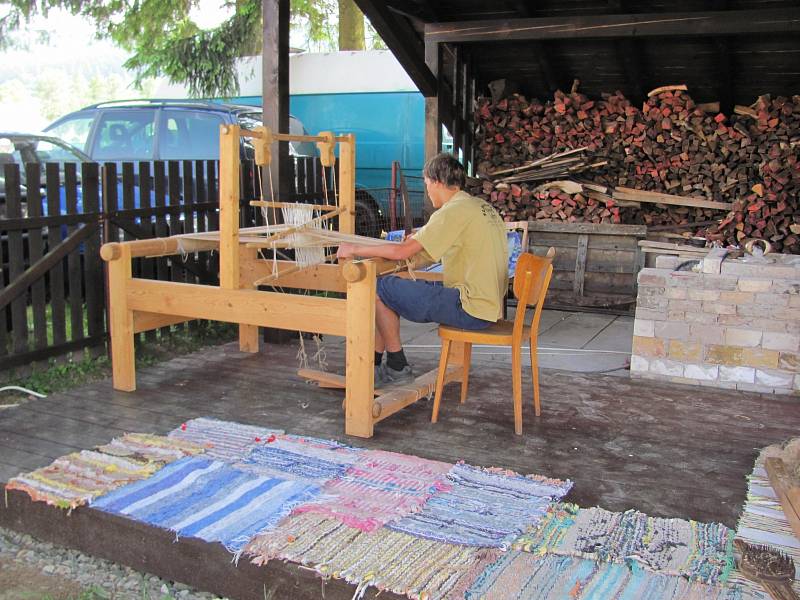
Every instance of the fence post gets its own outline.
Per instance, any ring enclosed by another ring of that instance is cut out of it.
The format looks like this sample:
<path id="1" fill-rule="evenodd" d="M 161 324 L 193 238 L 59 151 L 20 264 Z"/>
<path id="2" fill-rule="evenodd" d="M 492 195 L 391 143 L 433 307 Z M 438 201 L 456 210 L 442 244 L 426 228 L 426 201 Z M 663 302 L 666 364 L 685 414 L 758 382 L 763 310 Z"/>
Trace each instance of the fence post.
<path id="1" fill-rule="evenodd" d="M 399 161 L 393 161 L 391 169 L 391 186 L 389 198 L 390 222 L 390 230 L 395 231 L 397 228 L 397 206 L 396 208 L 397 196 L 398 174 L 400 167 Z"/>

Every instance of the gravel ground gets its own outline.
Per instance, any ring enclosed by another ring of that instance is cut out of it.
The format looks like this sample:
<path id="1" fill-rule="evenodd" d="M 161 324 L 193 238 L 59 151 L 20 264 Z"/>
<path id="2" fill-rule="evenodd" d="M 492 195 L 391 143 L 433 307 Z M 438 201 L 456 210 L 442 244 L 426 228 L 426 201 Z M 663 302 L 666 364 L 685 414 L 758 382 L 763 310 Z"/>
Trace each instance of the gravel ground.
<path id="1" fill-rule="evenodd" d="M 39 541 L 28 535 L 0 527 L 0 600 L 39 600 L 43 598 L 71 600 L 80 598 L 97 599 L 107 598 L 117 600 L 212 600 L 218 597 L 211 594 L 197 591 L 180 583 L 175 583 L 69 549 Z"/>

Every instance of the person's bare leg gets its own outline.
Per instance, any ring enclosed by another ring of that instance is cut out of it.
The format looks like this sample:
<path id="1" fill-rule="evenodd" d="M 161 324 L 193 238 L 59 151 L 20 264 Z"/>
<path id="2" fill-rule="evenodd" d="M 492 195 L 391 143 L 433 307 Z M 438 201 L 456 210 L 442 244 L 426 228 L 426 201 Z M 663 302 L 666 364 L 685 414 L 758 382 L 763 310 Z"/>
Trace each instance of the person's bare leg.
<path id="1" fill-rule="evenodd" d="M 385 350 L 385 344 L 382 336 L 377 326 L 377 317 L 376 317 L 375 340 L 375 352 L 383 353 Z"/>
<path id="2" fill-rule="evenodd" d="M 396 352 L 402 350 L 402 345 L 400 335 L 400 323 L 399 316 L 382 302 L 379 297 L 376 300 L 376 351 L 382 351 L 384 349 L 390 352 Z M 381 350 L 378 350 L 378 340 L 380 338 L 382 343 Z"/>

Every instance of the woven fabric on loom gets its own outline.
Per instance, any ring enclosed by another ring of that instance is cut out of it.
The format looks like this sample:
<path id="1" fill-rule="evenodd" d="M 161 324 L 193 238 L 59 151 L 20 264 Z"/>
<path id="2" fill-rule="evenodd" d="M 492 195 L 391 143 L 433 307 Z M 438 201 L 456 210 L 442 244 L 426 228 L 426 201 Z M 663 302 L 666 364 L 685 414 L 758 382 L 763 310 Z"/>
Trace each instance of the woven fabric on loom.
<path id="1" fill-rule="evenodd" d="M 760 600 L 761 596 L 754 596 L 749 589 L 726 584 L 711 585 L 689 581 L 682 577 L 657 573 L 644 569 L 636 562 L 625 564 L 607 563 L 567 556 L 550 555 L 540 556 L 525 552 L 511 551 L 506 553 L 480 575 L 465 595 L 466 600 L 580 600 L 638 599 L 651 600 Z"/>
<path id="2" fill-rule="evenodd" d="M 298 507 L 294 512 L 313 512 L 336 518 L 348 525 L 366 531 L 372 531 L 389 522 L 419 510 L 433 493 L 450 490 L 451 486 L 447 483 L 446 476 L 452 464 L 428 460 L 413 456 L 382 451 L 366 450 L 358 454 L 358 459 L 343 475 L 326 483 L 323 489 L 323 494 L 318 500 Z"/>
<path id="3" fill-rule="evenodd" d="M 162 463 L 143 461 L 114 456 L 95 451 L 83 450 L 57 459 L 47 466 L 11 479 L 6 485 L 6 489 L 24 491 L 35 501 L 42 501 L 54 506 L 70 509 L 86 504 L 96 497 L 128 483 L 149 477 L 161 467 Z"/>
<path id="4" fill-rule="evenodd" d="M 152 525 L 174 531 L 179 535 L 221 543 L 232 552 L 236 552 L 259 531 L 273 527 L 297 505 L 314 498 L 319 493 L 319 487 L 311 484 L 271 477 L 260 477 L 239 470 L 222 461 L 213 461 L 205 458 L 191 457 L 171 463 L 149 479 L 132 484 L 98 499 L 94 504 L 98 509 L 128 517 Z"/>
<path id="5" fill-rule="evenodd" d="M 452 486 L 451 490 L 433 495 L 420 511 L 387 524 L 389 528 L 416 536 L 456 544 L 489 547 L 507 547 L 526 527 L 536 524 L 554 500 L 558 500 L 568 492 L 573 483 L 536 477 L 524 477 L 517 474 L 484 469 L 464 464 L 455 464 L 448 473 L 447 480 Z"/>
<path id="6" fill-rule="evenodd" d="M 161 436 L 137 433 L 129 433 L 114 439 L 110 443 L 98 447 L 97 450 L 106 454 L 166 463 L 188 456 L 199 454 L 205 452 L 205 447 L 193 442 Z"/>
<path id="7" fill-rule="evenodd" d="M 478 575 L 499 556 L 499 551 L 449 544 L 418 538 L 383 528 L 373 532 L 365 532 L 345 525 L 339 521 L 319 514 L 306 513 L 292 516 L 282 522 L 275 530 L 259 534 L 244 549 L 241 554 L 251 556 L 253 564 L 262 565 L 272 559 L 290 560 L 312 568 L 324 576 L 342 578 L 358 587 L 354 598 L 360 598 L 369 586 L 405 595 L 413 599 L 463 598 L 466 591 Z"/>
<path id="8" fill-rule="evenodd" d="M 199 444 L 206 448 L 206 455 L 212 458 L 233 462 L 241 460 L 247 455 L 251 448 L 272 436 L 282 433 L 282 430 L 271 429 L 202 417 L 188 421 L 169 433 L 169 437 L 185 440 Z"/>
<path id="9" fill-rule="evenodd" d="M 733 567 L 733 531 L 715 522 L 707 524 L 678 519 L 653 518 L 633 510 L 619 513 L 593 508 L 576 510 L 567 504 L 552 509 L 537 530 L 529 533 L 515 542 L 514 546 L 538 554 L 550 553 L 573 556 L 602 561 L 618 562 L 635 561 L 654 572 L 685 577 L 693 581 L 712 583 L 725 582 Z"/>
<path id="10" fill-rule="evenodd" d="M 800 595 L 800 541 L 796 538 L 770 482 L 764 466 L 763 456 L 759 456 L 755 464 L 754 470 L 748 478 L 748 487 L 747 498 L 734 536 L 750 543 L 767 545 L 775 548 L 793 557 L 796 571 L 793 588 Z M 737 571 L 733 571 L 731 580 L 744 585 L 750 585 L 761 589 L 757 584 L 753 584 Z"/>

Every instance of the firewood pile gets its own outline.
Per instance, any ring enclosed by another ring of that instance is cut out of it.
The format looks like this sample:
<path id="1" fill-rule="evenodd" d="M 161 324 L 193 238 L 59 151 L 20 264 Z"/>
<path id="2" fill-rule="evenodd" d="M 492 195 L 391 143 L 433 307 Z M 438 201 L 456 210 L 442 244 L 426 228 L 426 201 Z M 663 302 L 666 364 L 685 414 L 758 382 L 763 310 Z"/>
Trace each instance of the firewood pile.
<path id="1" fill-rule="evenodd" d="M 575 222 L 640 224 L 690 233 L 728 244 L 738 244 L 748 238 L 767 239 L 777 251 L 800 254 L 800 95 L 793 98 L 761 96 L 750 107 L 737 106 L 733 115 L 720 114 L 718 103 L 696 104 L 682 85 L 654 89 L 641 109 L 634 107 L 619 91 L 595 101 L 573 89 L 572 93 L 556 92 L 553 100 L 545 103 L 516 94 L 497 101 L 479 97 L 476 106 L 478 179 L 471 181 L 470 191 L 491 201 L 507 220 L 546 219 Z"/>

